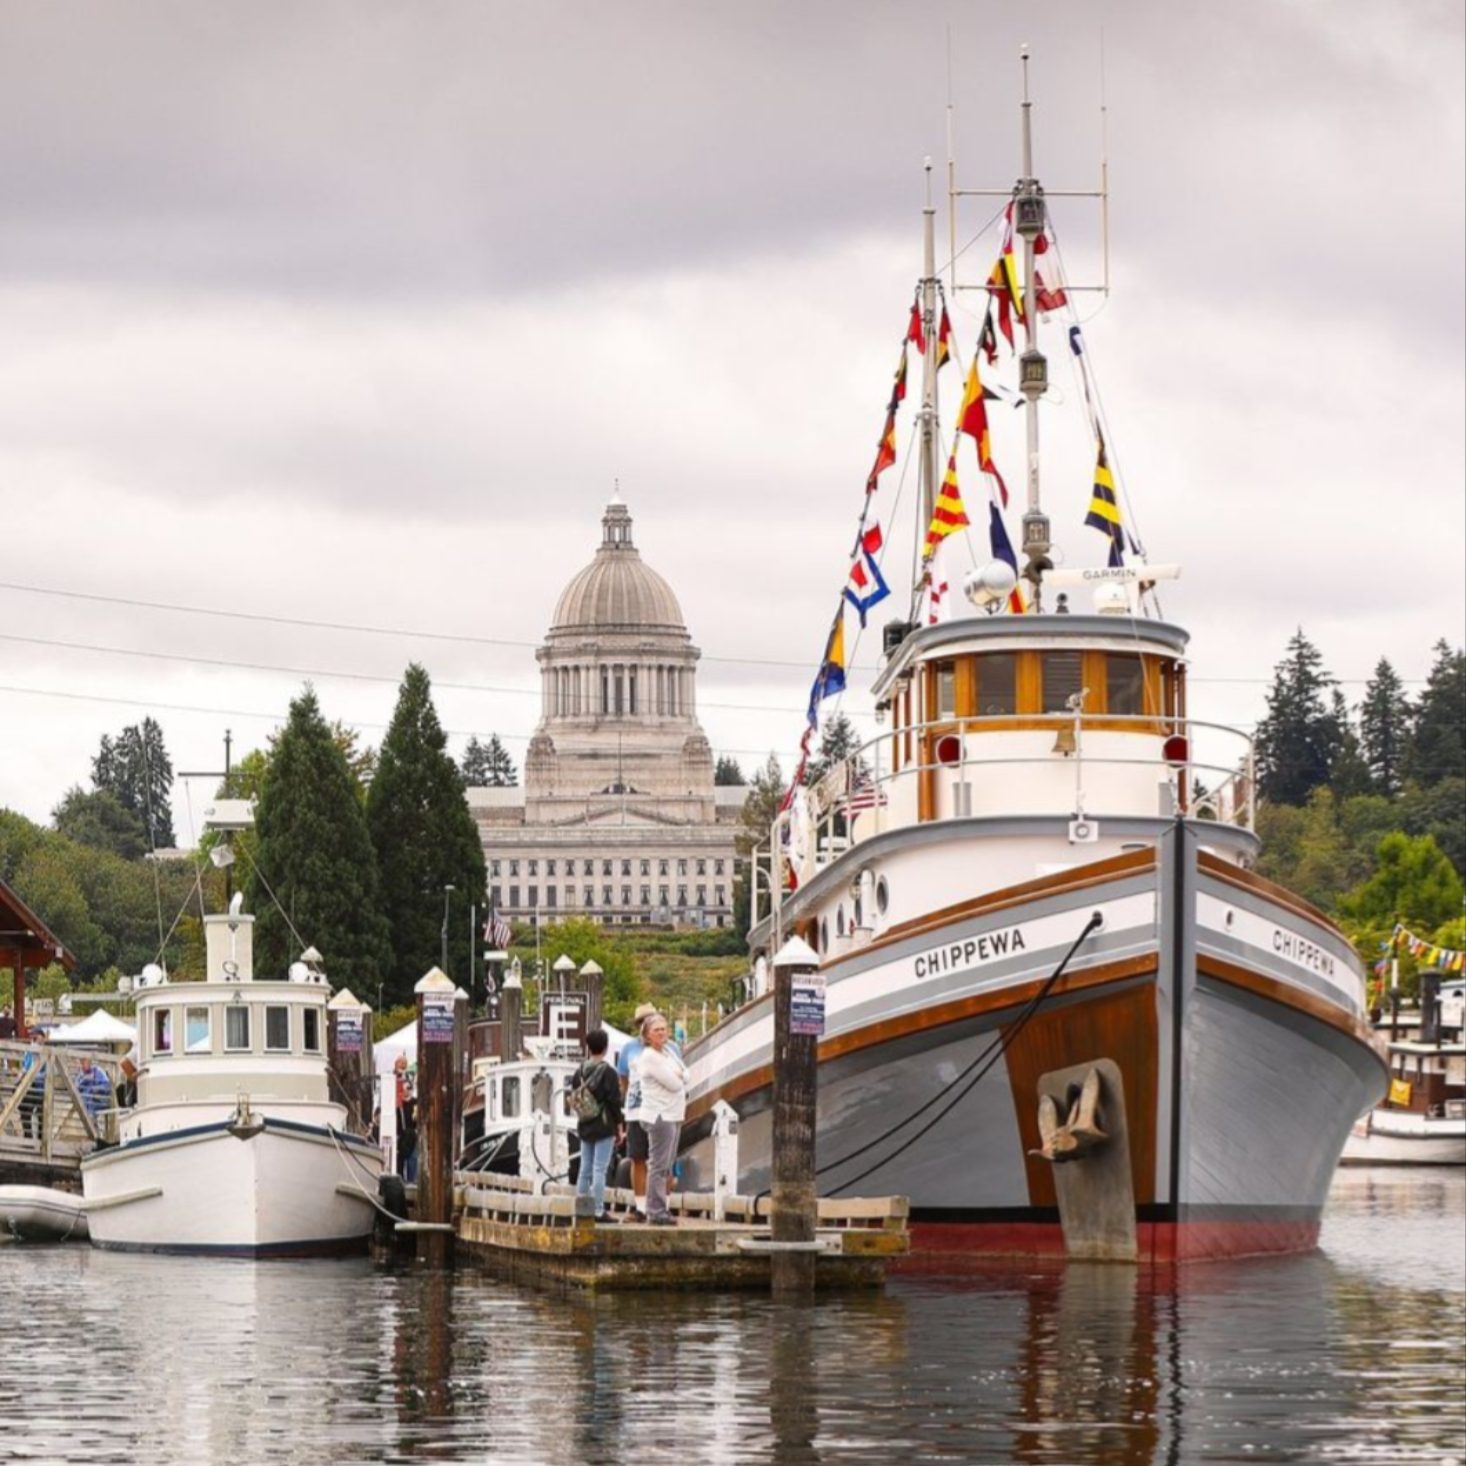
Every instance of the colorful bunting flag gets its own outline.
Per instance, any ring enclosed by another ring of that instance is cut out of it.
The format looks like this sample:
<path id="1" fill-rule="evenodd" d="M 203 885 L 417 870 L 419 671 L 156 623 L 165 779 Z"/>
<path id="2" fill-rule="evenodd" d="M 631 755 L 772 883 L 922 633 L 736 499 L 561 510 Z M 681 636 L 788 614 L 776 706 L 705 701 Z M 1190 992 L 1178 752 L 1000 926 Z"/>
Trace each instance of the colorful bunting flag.
<path id="1" fill-rule="evenodd" d="M 943 539 L 960 528 L 967 527 L 970 522 L 965 512 L 957 479 L 955 449 L 950 456 L 935 506 L 932 520 L 927 532 L 923 560 L 929 562 Z"/>
<path id="2" fill-rule="evenodd" d="M 940 319 L 937 341 L 937 355 L 936 368 L 939 371 L 951 357 L 950 337 L 951 331 L 949 316 L 944 305 Z"/>
<path id="3" fill-rule="evenodd" d="M 877 487 L 880 474 L 892 465 L 896 461 L 895 411 L 893 406 L 888 412 L 883 431 L 878 447 L 876 459 L 868 477 L 866 487 L 867 494 L 874 492 Z"/>
<path id="4" fill-rule="evenodd" d="M 924 354 L 926 347 L 923 327 L 921 307 L 919 301 L 913 301 L 905 340 L 916 344 L 919 353 Z"/>
<path id="5" fill-rule="evenodd" d="M 1011 567 L 1016 577 L 1018 573 L 1018 563 L 1016 554 L 1008 534 L 1001 510 L 997 502 L 990 497 L 989 537 L 991 554 Z M 1015 614 L 1024 614 L 1027 608 L 1020 581 L 1015 580 L 1014 588 L 1010 591 L 1007 603 L 1009 611 Z"/>
<path id="6" fill-rule="evenodd" d="M 981 383 L 978 358 L 975 353 L 958 417 L 958 431 L 972 437 L 976 445 L 980 469 L 993 477 L 999 487 L 1004 507 L 1008 502 L 1009 496 L 1004 481 L 992 461 L 989 425 L 986 408 L 986 401 L 989 395 Z"/>
<path id="7" fill-rule="evenodd" d="M 1013 246 L 1012 205 L 1011 200 L 1005 214 L 1005 229 L 1000 253 L 987 282 L 988 296 L 997 303 L 999 328 L 1012 349 L 1014 344 L 1013 322 L 1015 318 L 1021 324 L 1026 324 L 1022 292 Z"/>
<path id="8" fill-rule="evenodd" d="M 844 613 L 842 604 L 832 627 L 820 668 L 812 685 L 806 719 L 811 724 L 817 724 L 819 703 L 826 698 L 844 690 L 846 683 L 846 667 L 844 637 Z"/>
<path id="9" fill-rule="evenodd" d="M 843 595 L 856 609 L 862 629 L 866 626 L 868 611 L 890 594 L 888 585 L 882 574 L 877 558 L 883 546 L 882 530 L 878 524 L 862 532 Z"/>
<path id="10" fill-rule="evenodd" d="M 1087 526 L 1100 530 L 1110 541 L 1107 565 L 1114 568 L 1123 565 L 1124 535 L 1113 477 L 1108 466 L 1105 446 L 1102 436 L 1099 440 L 1091 503 L 1085 521 Z"/>
<path id="11" fill-rule="evenodd" d="M 1034 294 L 1037 307 L 1041 313 L 1048 313 L 1064 308 L 1069 302 L 1056 262 L 1055 277 L 1059 282 L 1054 286 L 1048 285 L 1039 269 L 1035 265 L 1034 278 Z M 1048 252 L 1051 242 L 1047 232 L 1037 236 L 1034 242 L 1036 256 L 1042 256 Z"/>

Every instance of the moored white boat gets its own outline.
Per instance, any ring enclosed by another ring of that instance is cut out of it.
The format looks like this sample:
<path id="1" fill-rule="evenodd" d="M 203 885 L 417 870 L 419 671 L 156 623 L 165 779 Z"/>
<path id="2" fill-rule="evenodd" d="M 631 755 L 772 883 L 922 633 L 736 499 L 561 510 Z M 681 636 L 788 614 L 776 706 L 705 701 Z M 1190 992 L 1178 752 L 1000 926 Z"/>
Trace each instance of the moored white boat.
<path id="1" fill-rule="evenodd" d="M 45 1241 L 88 1240 L 88 1225 L 82 1196 L 78 1193 L 40 1186 L 7 1184 L 0 1186 L 0 1233 L 22 1241 Z"/>
<path id="2" fill-rule="evenodd" d="M 284 981 L 257 980 L 253 971 L 252 916 L 243 913 L 237 897 L 228 913 L 204 917 L 208 972 L 204 982 L 172 983 L 161 972 L 136 994 L 139 1041 L 138 1103 L 119 1118 L 119 1143 L 93 1152 L 81 1165 L 91 1242 L 100 1248 L 271 1256 L 336 1252 L 364 1248 L 372 1224 L 382 1157 L 375 1142 L 349 1131 L 347 1110 L 329 1097 L 326 1047 L 330 990 L 317 966 L 297 961 Z"/>

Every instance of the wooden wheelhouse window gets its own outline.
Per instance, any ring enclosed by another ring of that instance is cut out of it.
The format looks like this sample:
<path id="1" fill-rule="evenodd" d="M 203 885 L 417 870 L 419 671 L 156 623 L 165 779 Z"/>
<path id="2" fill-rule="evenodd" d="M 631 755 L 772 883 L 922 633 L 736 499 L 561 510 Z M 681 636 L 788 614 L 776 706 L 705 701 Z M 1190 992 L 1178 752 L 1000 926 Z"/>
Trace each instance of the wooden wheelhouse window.
<path id="1" fill-rule="evenodd" d="M 1137 654 L 1108 653 L 1105 660 L 1105 684 L 1106 698 L 1105 711 L 1112 716 L 1145 716 L 1145 670 L 1142 658 Z"/>
<path id="2" fill-rule="evenodd" d="M 957 671 L 955 661 L 943 661 L 932 664 L 932 703 L 930 715 L 935 720 L 955 718 L 957 707 Z"/>
<path id="3" fill-rule="evenodd" d="M 1041 654 L 1041 700 L 1040 709 L 1044 714 L 1069 712 L 1068 699 L 1084 690 L 1082 653 L 1052 651 Z"/>
<path id="4" fill-rule="evenodd" d="M 1017 712 L 1017 655 L 1010 652 L 986 653 L 976 660 L 976 706 L 978 715 L 983 717 L 1012 715 Z"/>

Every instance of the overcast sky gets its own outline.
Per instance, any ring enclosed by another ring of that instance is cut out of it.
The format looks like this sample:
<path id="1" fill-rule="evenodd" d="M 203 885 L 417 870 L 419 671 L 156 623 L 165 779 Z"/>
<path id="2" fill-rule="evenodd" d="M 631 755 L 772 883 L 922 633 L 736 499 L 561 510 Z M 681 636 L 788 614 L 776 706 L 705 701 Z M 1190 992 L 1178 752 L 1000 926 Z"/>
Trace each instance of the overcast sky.
<path id="1" fill-rule="evenodd" d="M 923 156 L 945 167 L 948 34 L 959 183 L 1006 188 L 1018 171 L 1019 44 L 1030 41 L 1038 172 L 1050 189 L 1092 189 L 1099 175 L 1102 55 L 1109 117 L 1111 298 L 1081 297 L 1081 311 L 1135 518 L 1153 559 L 1185 566 L 1164 607 L 1193 632 L 1195 713 L 1250 726 L 1289 633 L 1301 623 L 1355 700 L 1380 654 L 1422 679 L 1436 637 L 1461 639 L 1463 622 L 1463 10 L 1458 0 L 1251 0 L 1013 6 L 927 3 L 509 3 L 81 4 L 0 4 L 0 804 L 44 820 L 70 784 L 85 781 L 99 736 L 154 712 L 178 768 L 216 768 L 226 725 L 240 750 L 262 743 L 307 675 L 326 709 L 378 741 L 408 659 L 427 664 L 454 744 L 497 731 L 518 760 L 539 713 L 534 654 L 561 586 L 595 549 L 601 508 L 619 479 L 644 556 L 672 582 L 700 647 L 702 720 L 715 748 L 749 764 L 792 749 L 845 562 L 919 260 Z M 1084 524 L 1091 454 L 1058 337 L 1045 415 L 1045 499 L 1069 564 L 1101 563 L 1103 544 Z M 1097 277 L 1100 216 L 1089 201 L 1057 201 L 1054 220 L 1071 278 Z M 876 512 L 909 545 L 912 483 L 896 504 L 899 469 L 886 474 Z M 120 604 L 163 603 L 390 631 L 334 630 Z M 994 435 L 998 467 L 1021 480 L 1019 423 L 1005 414 Z M 990 230 L 961 257 L 958 285 L 984 276 L 997 243 Z M 962 357 L 971 351 L 979 297 L 958 291 L 954 319 Z M 207 786 L 178 787 L 174 815 L 184 841 Z M 957 222 L 965 246 L 992 210 L 967 199 Z"/>

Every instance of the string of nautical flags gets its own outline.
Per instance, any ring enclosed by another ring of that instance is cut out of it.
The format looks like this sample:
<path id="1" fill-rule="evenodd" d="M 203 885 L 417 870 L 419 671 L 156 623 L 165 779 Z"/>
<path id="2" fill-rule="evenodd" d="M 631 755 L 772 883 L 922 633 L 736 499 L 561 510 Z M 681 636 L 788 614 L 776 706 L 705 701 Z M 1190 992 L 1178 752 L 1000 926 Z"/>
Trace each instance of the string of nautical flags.
<path id="1" fill-rule="evenodd" d="M 1399 951 L 1403 949 L 1416 958 L 1423 966 L 1453 972 L 1466 971 L 1466 951 L 1445 947 L 1418 936 L 1399 923 L 1394 926 L 1390 939 L 1384 945 L 1387 951 Z M 1389 960 L 1385 959 L 1377 967 L 1382 965 Z"/>

